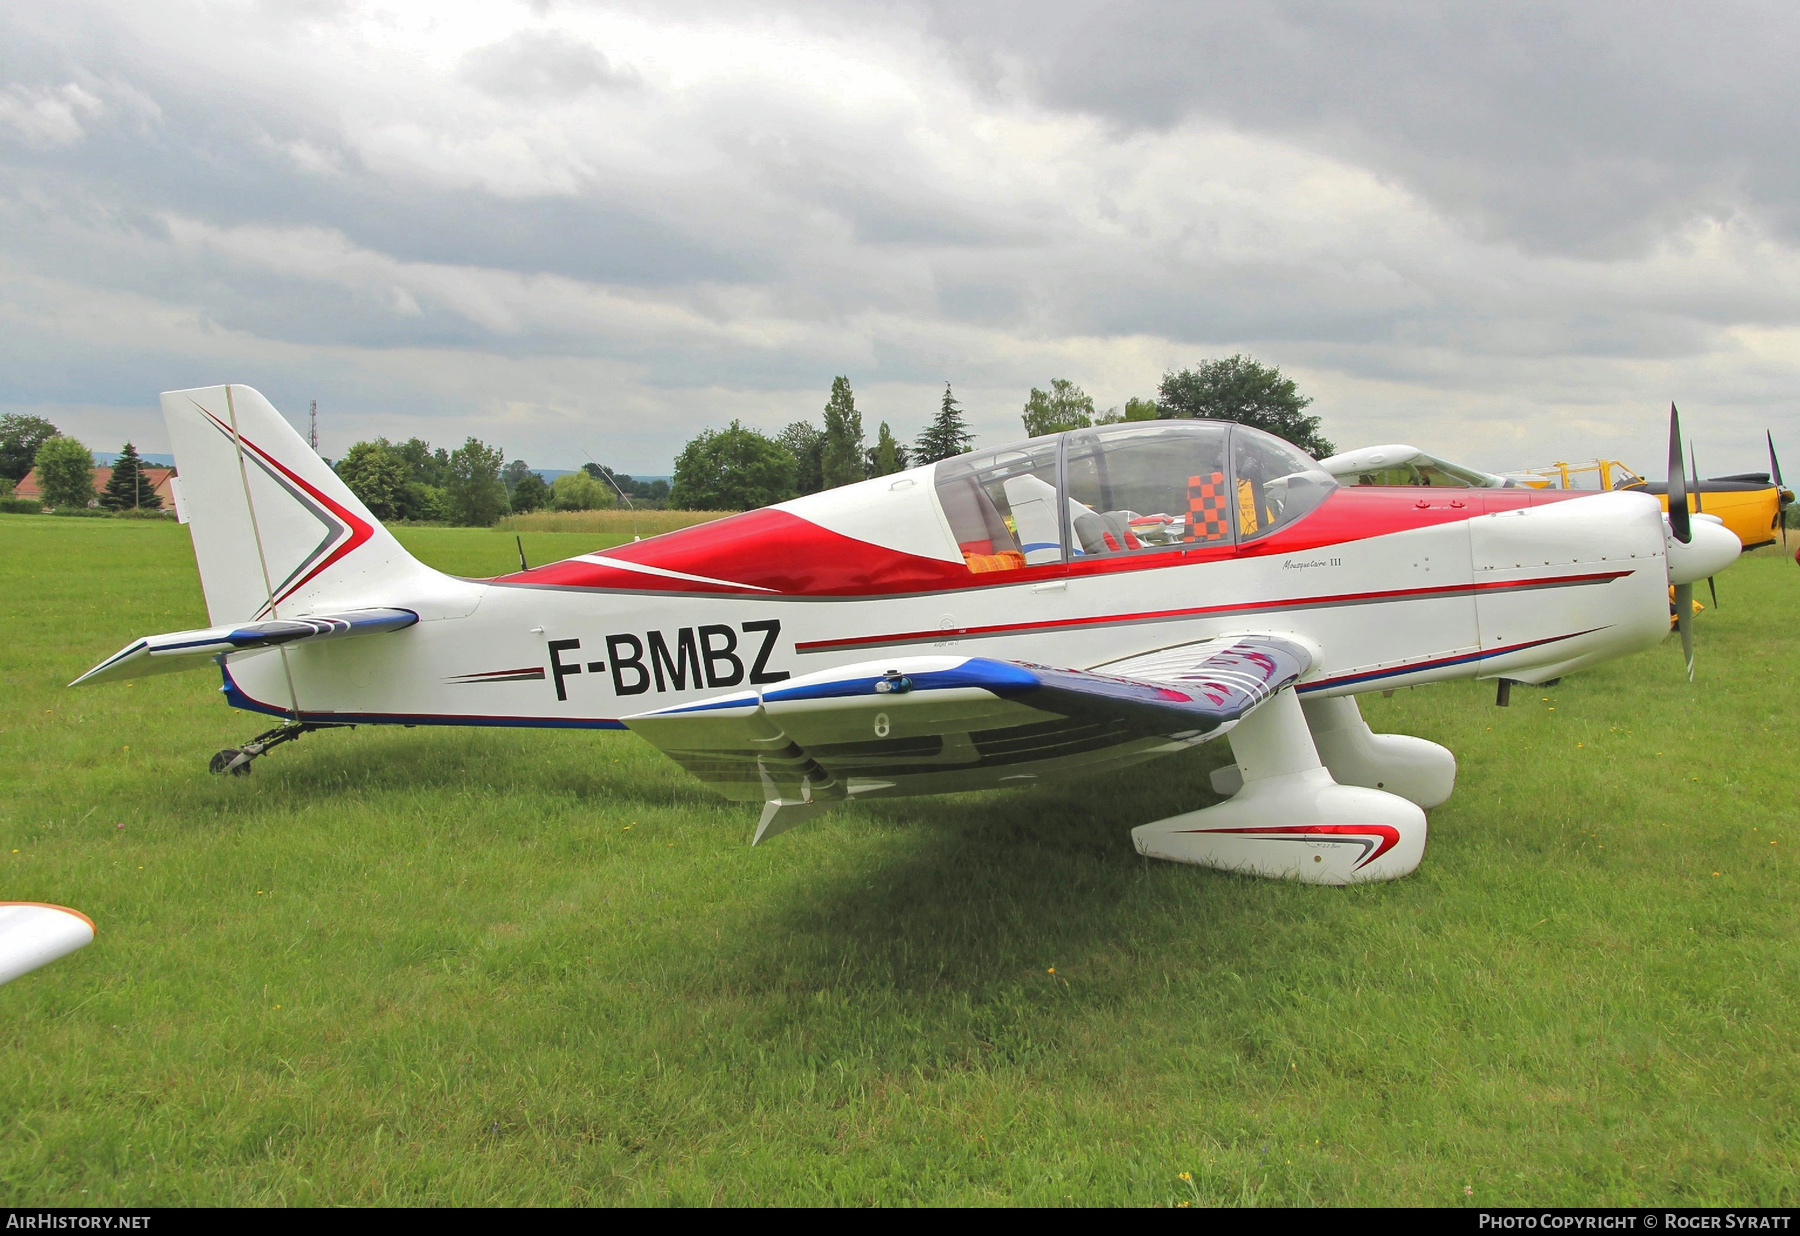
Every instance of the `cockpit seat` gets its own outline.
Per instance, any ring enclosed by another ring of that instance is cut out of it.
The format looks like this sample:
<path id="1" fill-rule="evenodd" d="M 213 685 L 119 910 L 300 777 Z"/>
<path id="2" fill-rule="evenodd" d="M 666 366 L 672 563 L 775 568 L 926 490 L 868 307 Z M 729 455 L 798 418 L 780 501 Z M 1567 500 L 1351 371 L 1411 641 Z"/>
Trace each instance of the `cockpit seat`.
<path id="1" fill-rule="evenodd" d="M 1016 551 L 1006 551 L 988 554 L 969 552 L 965 549 L 963 556 L 968 569 L 973 573 L 979 573 L 1023 569 L 1026 564 L 1024 555 Z"/>

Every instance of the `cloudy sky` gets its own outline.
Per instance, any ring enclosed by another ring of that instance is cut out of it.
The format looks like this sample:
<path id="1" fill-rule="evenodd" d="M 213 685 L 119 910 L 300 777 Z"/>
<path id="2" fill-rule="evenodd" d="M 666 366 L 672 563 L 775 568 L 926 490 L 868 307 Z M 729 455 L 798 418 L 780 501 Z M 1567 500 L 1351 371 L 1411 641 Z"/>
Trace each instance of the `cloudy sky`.
<path id="1" fill-rule="evenodd" d="M 166 449 L 155 392 L 229 380 L 254 384 L 298 422 L 316 397 L 326 455 L 374 433 L 454 442 L 473 432 L 542 467 L 575 466 L 586 452 L 631 472 L 664 473 L 682 440 L 734 417 L 767 429 L 819 413 L 834 373 L 850 376 L 870 430 L 883 418 L 910 439 L 952 381 L 985 443 L 1014 437 L 1027 388 L 1067 376 L 1107 405 L 1151 394 L 1164 370 L 1244 350 L 1295 375 L 1340 447 L 1405 440 L 1492 468 L 1618 453 L 1657 475 L 1667 401 L 1680 401 L 1709 472 L 1762 466 L 1765 425 L 1800 466 L 1800 8 L 1782 4 L 1090 4 L 524 4 L 62 0 L 0 7 L 0 410 L 43 413 L 99 448 Z"/>

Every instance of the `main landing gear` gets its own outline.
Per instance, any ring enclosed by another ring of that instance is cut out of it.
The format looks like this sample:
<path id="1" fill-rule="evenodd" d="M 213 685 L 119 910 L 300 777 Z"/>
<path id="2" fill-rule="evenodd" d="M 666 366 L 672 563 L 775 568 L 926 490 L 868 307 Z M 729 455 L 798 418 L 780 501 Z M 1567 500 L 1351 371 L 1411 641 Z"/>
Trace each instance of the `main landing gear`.
<path id="1" fill-rule="evenodd" d="M 1455 780 L 1455 758 L 1442 746 L 1409 736 L 1372 734 L 1352 697 L 1302 702 L 1286 687 L 1227 734 L 1237 763 L 1212 774 L 1215 791 L 1232 795 L 1219 805 L 1139 826 L 1132 831 L 1138 850 L 1144 855 L 1257 875 L 1333 885 L 1399 878 L 1414 870 L 1422 856 L 1428 828 L 1424 810 L 1448 799 Z"/>
<path id="2" fill-rule="evenodd" d="M 231 748 L 219 751 L 210 760 L 209 771 L 216 775 L 248 776 L 251 771 L 251 762 L 275 747 L 296 740 L 311 731 L 334 728 L 355 728 L 336 724 L 288 721 L 259 735 L 239 748 Z"/>

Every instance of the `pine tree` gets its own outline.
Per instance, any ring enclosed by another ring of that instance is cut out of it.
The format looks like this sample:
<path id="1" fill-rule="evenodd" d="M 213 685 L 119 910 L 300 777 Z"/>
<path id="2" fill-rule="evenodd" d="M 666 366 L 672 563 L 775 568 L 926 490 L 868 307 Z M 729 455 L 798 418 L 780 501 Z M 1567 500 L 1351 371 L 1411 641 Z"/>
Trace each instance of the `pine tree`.
<path id="1" fill-rule="evenodd" d="M 958 402 L 954 397 L 949 383 L 947 383 L 939 413 L 920 435 L 913 452 L 914 462 L 918 464 L 932 463 L 970 451 L 974 436 L 968 432 Z"/>
<path id="2" fill-rule="evenodd" d="M 100 505 L 111 510 L 161 510 L 161 501 L 149 478 L 143 471 L 140 459 L 132 443 L 126 442 L 115 460 L 111 475 L 100 497 Z"/>
<path id="3" fill-rule="evenodd" d="M 830 397 L 824 411 L 824 443 L 822 455 L 823 484 L 828 489 L 866 479 L 862 422 L 847 377 L 837 376 L 833 382 Z"/>

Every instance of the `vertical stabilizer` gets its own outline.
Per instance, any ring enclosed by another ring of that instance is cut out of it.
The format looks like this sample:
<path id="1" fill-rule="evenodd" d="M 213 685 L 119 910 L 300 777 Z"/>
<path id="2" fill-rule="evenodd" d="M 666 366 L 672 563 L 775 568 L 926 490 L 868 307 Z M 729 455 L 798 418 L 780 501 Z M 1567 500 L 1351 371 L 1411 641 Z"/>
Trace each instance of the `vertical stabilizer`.
<path id="1" fill-rule="evenodd" d="M 211 621 L 219 624 L 298 615 L 323 602 L 340 606 L 364 603 L 364 596 L 391 595 L 415 576 L 437 576 L 410 556 L 260 393 L 241 384 L 163 393 L 161 402 L 182 483 L 182 495 Z"/>

